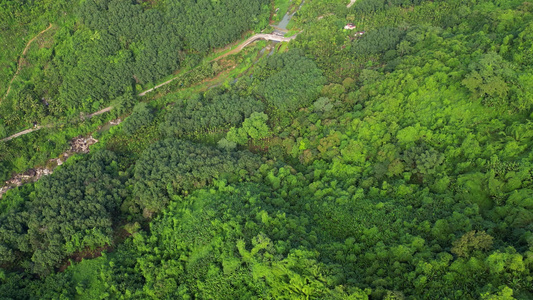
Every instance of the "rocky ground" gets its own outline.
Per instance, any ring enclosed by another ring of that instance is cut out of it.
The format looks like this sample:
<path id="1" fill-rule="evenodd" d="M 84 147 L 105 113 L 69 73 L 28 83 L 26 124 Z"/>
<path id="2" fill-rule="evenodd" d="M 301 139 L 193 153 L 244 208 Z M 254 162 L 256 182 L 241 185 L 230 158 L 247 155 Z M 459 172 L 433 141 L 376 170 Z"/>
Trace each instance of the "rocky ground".
<path id="1" fill-rule="evenodd" d="M 23 173 L 17 174 L 3 184 L 5 185 L 0 188 L 0 198 L 9 190 L 27 183 L 38 181 L 41 177 L 52 174 L 54 169 L 58 166 L 63 164 L 69 157 L 77 153 L 89 153 L 89 147 L 99 141 L 95 139 L 91 136 L 87 137 L 78 136 L 71 141 L 71 147 L 57 158 L 51 159 L 47 162 L 45 167 L 41 167 L 30 169 Z"/>

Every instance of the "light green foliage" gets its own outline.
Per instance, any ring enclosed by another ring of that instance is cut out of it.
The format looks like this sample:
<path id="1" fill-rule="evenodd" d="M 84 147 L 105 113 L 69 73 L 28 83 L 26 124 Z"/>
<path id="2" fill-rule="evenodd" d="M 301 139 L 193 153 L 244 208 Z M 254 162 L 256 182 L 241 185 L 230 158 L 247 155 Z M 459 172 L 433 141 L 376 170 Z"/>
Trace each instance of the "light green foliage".
<path id="1" fill-rule="evenodd" d="M 226 136 L 227 141 L 231 142 L 232 143 L 243 145 L 247 143 L 248 141 L 248 135 L 246 131 L 242 128 L 239 128 L 231 127 Z"/>
<path id="2" fill-rule="evenodd" d="M 218 190 L 200 190 L 189 196 L 185 202 L 174 202 L 152 223 L 150 236 L 136 238 L 134 243 L 140 256 L 136 264 L 146 279 L 143 292 L 156 298 L 175 297 L 181 291 L 186 291 L 185 295 L 196 295 L 202 298 L 227 299 L 242 299 L 258 297 L 298 297 L 321 298 L 333 293 L 333 289 L 323 264 L 317 262 L 317 253 L 309 250 L 299 249 L 290 250 L 282 245 L 299 244 L 298 237 L 291 234 L 285 227 L 287 223 L 297 227 L 302 235 L 305 231 L 304 226 L 305 220 L 288 212 L 283 200 L 271 195 L 269 190 L 254 184 L 243 184 L 235 186 L 220 185 Z M 153 255 L 155 247 L 163 259 Z M 175 261 L 173 257 L 182 257 Z"/>
<path id="3" fill-rule="evenodd" d="M 156 125 L 146 126 L 132 137 L 119 130 L 103 135 L 101 147 L 118 153 L 102 163 L 93 162 L 105 152 L 94 153 L 55 172 L 68 186 L 63 186 L 51 179 L 9 191 L 0 202 L 0 246 L 3 274 L 0 278 L 0 295 L 11 298 L 34 299 L 88 298 L 137 299 L 532 299 L 533 266 L 533 138 L 531 120 L 532 28 L 533 6 L 525 1 L 391 0 L 359 0 L 348 10 L 344 0 L 307 1 L 293 19 L 294 30 L 304 30 L 288 44 L 289 52 L 260 57 L 256 64 L 251 64 L 257 53 L 247 47 L 245 55 L 204 65 L 173 82 L 164 98 L 152 97 L 155 118 L 167 139 L 161 141 Z M 212 26 L 234 26 L 225 18 L 199 27 L 193 22 L 175 32 L 186 32 L 179 55 L 180 64 L 195 65 L 212 38 L 219 39 L 209 31 Z M 134 13 L 147 17 L 160 16 L 153 9 L 183 17 L 164 26 L 178 27 L 181 21 L 196 17 L 194 8 L 242 5 L 242 1 L 182 1 L 179 10 L 173 1 L 143 2 Z M 234 74 L 243 69 L 236 83 L 206 90 L 188 89 L 173 94 L 170 90 L 204 79 L 228 63 L 237 63 Z M 33 165 L 31 157 L 17 141 L 0 145 L 3 173 Z M 81 49 L 80 53 L 103 50 L 94 41 L 110 38 L 104 29 L 97 34 L 85 25 L 74 33 L 60 33 L 83 45 L 62 45 Z M 75 261 L 63 272 L 53 272 L 73 251 L 82 248 L 91 254 L 92 248 L 113 242 L 114 251 L 88 263 Z M 136 57 L 151 46 L 144 43 L 118 44 L 133 51 L 130 59 L 117 49 L 109 60 L 116 64 Z M 54 143 L 68 145 L 60 136 L 34 146 L 51 152 Z M 31 104 L 39 97 L 24 99 L 25 113 L 39 115 Z M 36 279 L 28 272 L 50 270 L 46 278 Z M 116 3 L 96 11 L 116 10 L 129 3 Z M 363 35 L 342 28 L 351 21 Z M 17 124 L 17 118 L 6 117 L 4 124 Z M 85 105 L 94 106 L 101 99 L 91 98 Z M 251 0 L 252 9 L 264 9 Z"/>
<path id="4" fill-rule="evenodd" d="M 325 97 L 321 97 L 313 103 L 313 107 L 314 111 L 321 112 L 328 112 L 333 108 L 333 104 L 331 103 L 329 98 Z"/>
<path id="5" fill-rule="evenodd" d="M 269 129 L 266 123 L 268 120 L 268 116 L 264 113 L 260 113 L 254 112 L 243 122 L 242 127 L 246 132 L 252 139 L 259 139 L 267 137 L 269 134 Z"/>
<path id="6" fill-rule="evenodd" d="M 411 126 L 404 128 L 399 131 L 398 132 L 396 137 L 401 144 L 404 144 L 416 142 L 419 138 L 419 129 L 412 126 Z"/>
<path id="7" fill-rule="evenodd" d="M 510 288 L 506 286 L 502 286 L 498 292 L 494 293 L 489 293 L 491 292 L 484 293 L 481 295 L 481 299 L 486 300 L 512 300 L 517 299 L 513 297 L 513 290 Z"/>
<path id="8" fill-rule="evenodd" d="M 270 135 L 270 131 L 268 126 L 265 121 L 269 120 L 267 114 L 254 112 L 250 115 L 251 116 L 243 121 L 242 127 L 238 128 L 232 127 L 227 135 L 227 141 L 243 145 L 248 142 L 249 138 L 257 140 L 268 137 Z"/>
<path id="9" fill-rule="evenodd" d="M 478 62 L 473 63 L 469 66 L 470 72 L 462 82 L 473 94 L 474 97 L 484 98 L 488 103 L 500 101 L 507 98 L 507 95 L 510 89 L 510 82 L 512 82 L 515 76 L 512 66 L 496 53 L 489 53 L 481 56 Z"/>
<path id="10" fill-rule="evenodd" d="M 222 138 L 217 144 L 218 148 L 220 148 L 228 151 L 232 150 L 236 148 L 237 144 L 236 142 L 230 141 L 225 138 Z M 233 129 L 230 129 L 230 133 L 232 130 Z"/>
<path id="11" fill-rule="evenodd" d="M 459 239 L 453 242 L 453 248 L 451 249 L 452 253 L 462 257 L 469 257 L 472 251 L 479 250 L 489 250 L 492 246 L 493 242 L 493 238 L 489 235 L 484 232 L 471 231 L 466 233 Z"/>

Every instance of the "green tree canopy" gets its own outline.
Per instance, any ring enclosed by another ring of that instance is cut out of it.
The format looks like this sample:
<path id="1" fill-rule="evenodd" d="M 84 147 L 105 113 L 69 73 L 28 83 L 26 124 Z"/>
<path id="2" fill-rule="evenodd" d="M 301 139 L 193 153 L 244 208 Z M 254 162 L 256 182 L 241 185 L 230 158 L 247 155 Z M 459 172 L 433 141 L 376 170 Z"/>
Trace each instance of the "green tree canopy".
<path id="1" fill-rule="evenodd" d="M 180 140 L 167 139 L 156 143 L 145 151 L 135 165 L 134 176 L 134 192 L 135 201 L 145 212 L 145 216 L 150 216 L 153 212 L 157 212 L 167 205 L 172 196 L 187 194 L 196 188 L 203 187 L 217 179 L 238 180 L 252 175 L 259 164 L 259 158 L 248 152 L 223 152 L 215 148 Z"/>

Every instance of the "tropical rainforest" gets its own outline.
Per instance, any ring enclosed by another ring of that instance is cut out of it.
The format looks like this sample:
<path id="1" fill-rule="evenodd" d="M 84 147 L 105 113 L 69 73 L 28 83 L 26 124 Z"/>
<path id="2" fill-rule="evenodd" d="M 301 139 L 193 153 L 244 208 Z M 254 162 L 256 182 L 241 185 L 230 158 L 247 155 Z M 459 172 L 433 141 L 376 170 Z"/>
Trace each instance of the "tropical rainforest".
<path id="1" fill-rule="evenodd" d="M 486 300 L 533 299 L 533 3 L 523 0 L 292 0 L 80 0 L 3 0 L 0 4 L 0 187 L 15 175 L 47 166 L 52 174 L 10 188 L 0 197 L 0 299 L 482 299 Z M 88 153 L 76 153 L 64 159 L 74 137 L 96 138 Z M 256 33 L 291 36 L 290 42 L 257 41 L 243 48 L 237 46 Z M 286 29 L 277 23 L 287 14 L 292 16 Z"/>

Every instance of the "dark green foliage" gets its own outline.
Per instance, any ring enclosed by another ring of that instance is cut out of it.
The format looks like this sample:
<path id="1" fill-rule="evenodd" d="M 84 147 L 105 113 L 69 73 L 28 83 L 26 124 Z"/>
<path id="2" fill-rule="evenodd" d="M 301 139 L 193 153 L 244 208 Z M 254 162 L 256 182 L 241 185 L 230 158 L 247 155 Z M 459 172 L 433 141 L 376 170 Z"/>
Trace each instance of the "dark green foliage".
<path id="1" fill-rule="evenodd" d="M 233 60 L 237 65 L 230 75 L 251 65 L 234 85 L 225 84 L 231 92 L 213 88 L 200 97 L 193 88 L 152 100 L 156 120 L 130 136 L 118 129 L 103 134 L 99 144 L 127 156 L 117 164 L 118 171 L 101 176 L 109 186 L 86 181 L 89 187 L 100 187 L 104 194 L 125 193 L 113 207 L 87 208 L 79 220 L 105 220 L 112 209 L 116 244 L 115 252 L 74 264 L 62 273 L 51 272 L 46 279 L 33 279 L 23 270 L 38 266 L 29 260 L 34 244 L 55 243 L 48 248 L 62 250 L 43 252 L 40 259 L 53 262 L 68 249 L 61 230 L 49 238 L 31 228 L 54 210 L 49 202 L 38 200 L 43 187 L 28 185 L 8 192 L 1 201 L 0 252 L 3 257 L 0 294 L 11 298 L 152 299 L 532 299 L 533 253 L 533 126 L 531 122 L 532 76 L 531 60 L 533 5 L 517 0 L 356 1 L 355 8 L 347 9 L 345 1 L 307 1 L 293 19 L 292 28 L 303 32 L 287 46 L 290 52 L 263 57 L 253 65 L 254 51 Z M 216 65 L 205 64 L 173 82 L 174 87 L 186 86 L 213 74 Z M 11 141 L 0 152 L 8 167 L 27 165 L 26 154 L 19 160 Z M 221 150 L 181 140 L 158 141 L 159 131 L 218 145 Z M 240 103 L 255 103 L 249 95 L 255 92 L 266 104 L 266 112 L 242 109 Z M 144 14 L 154 6 L 165 12 L 168 1 L 144 3 L 136 14 Z M 366 32 L 362 36 L 341 28 L 350 21 Z M 235 151 L 237 144 L 264 156 Z M 119 178 L 132 197 L 108 177 Z M 185 55 L 185 62 L 196 62 L 201 55 Z M 79 225 L 78 219 L 66 219 L 75 225 L 61 224 L 63 229 Z M 198 7 L 209 7 L 209 2 L 197 1 Z M 178 99 L 175 108 L 166 105 Z M 168 123 L 160 128 L 166 113 Z M 49 143 L 38 144 L 47 151 Z M 97 235 L 86 231 L 87 239 Z M 131 98 L 122 98 L 127 107 Z M 76 190 L 68 190 L 76 200 Z"/>
<path id="2" fill-rule="evenodd" d="M 398 44 L 399 44 L 405 33 L 397 28 L 384 27 L 374 30 L 372 30 L 364 34 L 363 37 L 357 40 L 353 48 L 354 54 L 357 56 L 367 56 L 379 54 L 384 54 L 390 50 L 395 50 Z"/>
<path id="3" fill-rule="evenodd" d="M 257 94 L 264 98 L 269 105 L 281 113 L 292 112 L 301 107 L 309 105 L 315 100 L 319 93 L 321 85 L 325 83 L 325 79 L 313 61 L 303 56 L 297 51 L 292 51 L 278 55 L 274 55 L 268 58 L 262 66 L 259 72 L 255 74 L 254 78 L 257 82 L 256 90 Z"/>
<path id="4" fill-rule="evenodd" d="M 2 215 L 0 234 L 2 252 L 2 262 L 13 262 L 19 254 L 29 259 L 25 264 L 32 272 L 43 275 L 48 274 L 53 268 L 58 267 L 67 256 L 86 248 L 93 250 L 97 247 L 113 244 L 112 233 L 113 216 L 127 195 L 118 176 L 116 158 L 111 152 L 98 152 L 91 159 L 79 161 L 75 164 L 63 167 L 52 175 L 42 178 L 28 198 L 26 203 Z"/>
<path id="5" fill-rule="evenodd" d="M 402 159 L 405 163 L 406 168 L 412 172 L 418 180 L 423 181 L 425 177 L 431 178 L 431 176 L 435 176 L 439 170 L 439 167 L 444 163 L 445 157 L 440 153 L 432 147 L 422 144 L 424 145 L 420 145 L 414 146 L 405 151 Z"/>
<path id="6" fill-rule="evenodd" d="M 169 0 L 165 4 L 167 15 L 173 21 L 173 25 L 172 29 L 187 43 L 187 48 L 201 52 L 205 52 L 209 49 L 225 45 L 240 37 L 241 32 L 250 29 L 263 29 L 265 25 L 265 19 L 268 18 L 270 1 L 261 0 L 252 0 L 244 2 L 237 0 L 228 0 L 218 1 L 202 0 L 198 1 L 190 0 Z"/>
<path id="7" fill-rule="evenodd" d="M 199 188 L 211 183 L 216 179 L 240 180 L 251 176 L 259 164 L 259 158 L 248 152 L 223 152 L 218 149 L 181 140 L 172 140 L 168 139 L 155 144 L 145 151 L 135 165 L 134 180 L 135 178 L 134 191 L 135 201 L 144 210 L 145 216 L 151 216 L 153 212 L 157 212 L 167 205 L 173 195 L 187 194 L 195 188 Z"/>
<path id="8" fill-rule="evenodd" d="M 362 0 L 360 1 L 356 1 L 355 8 L 358 11 L 362 13 L 370 13 L 378 11 L 383 10 L 385 6 L 385 1 L 383 0 Z"/>
<path id="9" fill-rule="evenodd" d="M 127 81 L 131 80 L 132 75 L 141 82 L 150 82 L 167 75 L 179 67 L 179 50 L 183 48 L 182 40 L 168 20 L 164 12 L 156 9 L 143 10 L 142 6 L 130 1 L 100 1 L 88 0 L 80 7 L 80 17 L 87 26 L 99 33 L 102 46 L 104 47 L 100 52 L 104 57 L 113 55 L 116 62 L 124 58 L 131 61 L 126 61 L 130 71 L 123 73 L 129 75 Z"/>
<path id="10" fill-rule="evenodd" d="M 140 103 L 135 106 L 132 113 L 123 123 L 123 130 L 127 135 L 131 135 L 141 128 L 146 126 L 152 122 L 154 118 L 153 113 L 146 103 Z"/>
<path id="11" fill-rule="evenodd" d="M 474 98 L 481 98 L 488 106 L 508 104 L 515 105 L 519 108 L 524 109 L 530 109 L 531 102 L 527 103 L 515 104 L 512 98 L 508 96 L 512 87 L 516 82 L 516 74 L 512 65 L 496 53 L 488 53 L 482 55 L 479 60 L 474 62 L 469 65 L 469 73 L 462 82 L 464 86 L 468 88 Z M 519 90 L 522 87 L 518 86 Z M 511 103 L 506 103 L 508 101 Z"/>
<path id="12" fill-rule="evenodd" d="M 232 127 L 228 132 L 227 137 L 227 141 L 232 142 L 243 145 L 247 143 L 250 138 L 256 140 L 268 137 L 270 135 L 270 131 L 268 126 L 266 123 L 268 119 L 267 114 L 254 112 L 250 117 L 243 122 L 242 127 L 238 128 Z M 224 141 L 223 144 L 227 144 Z"/>
<path id="13" fill-rule="evenodd" d="M 117 97 L 111 102 L 111 106 L 113 107 L 113 113 L 114 111 L 117 115 L 121 115 L 127 112 L 131 111 L 131 109 L 135 107 L 135 106 L 138 102 L 138 100 L 135 96 L 130 93 L 125 93 L 124 95 Z"/>
<path id="14" fill-rule="evenodd" d="M 377 12 L 381 10 L 388 9 L 397 6 L 408 7 L 412 5 L 416 5 L 428 0 L 362 0 L 358 0 L 354 6 L 355 10 L 360 13 L 370 13 Z"/>
<path id="15" fill-rule="evenodd" d="M 69 111 L 80 109 L 87 112 L 95 111 L 99 107 L 100 101 L 112 99 L 121 95 L 128 91 L 131 93 L 132 80 L 131 73 L 132 55 L 128 52 L 123 52 L 119 56 L 120 46 L 119 41 L 105 32 L 95 33 L 88 30 L 81 30 L 76 32 L 60 45 L 58 45 L 57 53 L 52 64 L 51 73 L 57 72 L 61 78 L 61 83 L 54 83 L 53 87 L 60 89 L 49 91 L 52 97 L 57 97 L 60 101 L 53 101 L 50 105 L 51 112 L 59 115 Z M 109 63 L 112 56 L 116 56 L 113 63 Z"/>
<path id="16" fill-rule="evenodd" d="M 88 0 L 82 5 L 79 13 L 84 23 L 91 29 L 98 33 L 97 41 L 104 47 L 98 53 L 112 62 L 111 66 L 123 66 L 128 69 L 117 70 L 115 80 L 125 77 L 126 82 L 131 82 L 132 76 L 142 83 L 152 82 L 171 73 L 179 67 L 181 62 L 185 60 L 185 50 L 192 50 L 203 53 L 213 48 L 222 46 L 238 38 L 242 32 L 253 26 L 251 20 L 259 22 L 264 16 L 264 0 L 249 1 L 244 5 L 237 1 L 224 0 L 220 2 L 204 1 L 167 1 L 164 6 L 143 10 L 141 5 L 134 2 L 109 0 L 103 1 Z M 105 83 L 112 78 L 102 78 Z M 121 82 L 110 81 L 116 86 Z M 102 65 L 107 68 L 108 63 Z"/>
<path id="17" fill-rule="evenodd" d="M 166 1 L 153 6 L 137 1 L 101 0 L 91 0 L 72 3 L 67 14 L 64 1 L 52 4 L 48 0 L 38 4 L 26 4 L 36 11 L 51 10 L 50 14 L 60 19 L 44 40 L 37 39 L 34 44 L 40 44 L 30 49 L 33 60 L 20 60 L 22 71 L 14 82 L 9 97 L 3 99 L 11 78 L 16 69 L 16 59 L 21 53 L 10 53 L 12 66 L 7 67 L 6 57 L 0 56 L 0 62 L 2 66 L 0 98 L 0 114 L 11 131 L 27 126 L 29 122 L 41 121 L 47 114 L 58 118 L 75 115 L 81 112 L 93 112 L 119 97 L 131 97 L 137 84 L 145 86 L 172 74 L 182 66 L 193 67 L 212 49 L 223 46 L 241 37 L 242 33 L 250 29 L 263 29 L 269 15 L 269 1 L 263 0 L 248 1 L 244 4 L 235 0 L 209 1 Z M 10 0 L 0 11 L 1 16 L 6 15 L 6 22 L 2 18 L 0 30 L 8 32 L 6 42 L 14 42 L 13 33 L 9 29 L 11 25 L 30 21 L 18 15 L 31 12 Z M 21 44 L 20 51 L 24 48 Z"/>
<path id="18" fill-rule="evenodd" d="M 219 94 L 215 92 L 209 92 L 203 95 L 198 94 L 188 99 L 178 99 L 171 110 L 166 116 L 165 122 L 160 125 L 161 132 L 168 136 L 183 136 L 189 134 L 195 134 L 210 129 L 231 126 L 238 126 L 248 117 L 254 112 L 262 112 L 265 106 L 259 101 L 250 96 L 242 97 L 233 93 L 225 93 Z"/>

